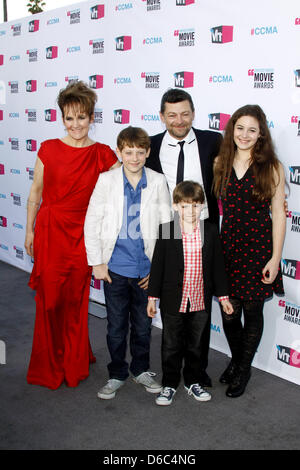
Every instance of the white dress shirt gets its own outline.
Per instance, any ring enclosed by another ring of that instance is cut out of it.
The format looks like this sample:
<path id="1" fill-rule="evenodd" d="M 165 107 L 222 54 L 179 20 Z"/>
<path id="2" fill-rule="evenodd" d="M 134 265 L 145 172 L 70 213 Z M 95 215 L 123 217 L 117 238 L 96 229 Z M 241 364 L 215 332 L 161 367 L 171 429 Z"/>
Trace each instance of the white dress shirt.
<path id="1" fill-rule="evenodd" d="M 168 185 L 171 197 L 172 199 L 173 191 L 176 185 L 178 159 L 180 150 L 180 145 L 178 145 L 179 140 L 171 136 L 167 130 L 164 136 L 162 142 L 159 156 L 163 172 L 167 180 Z M 183 139 L 185 143 L 183 147 L 184 153 L 184 180 L 191 180 L 197 182 L 202 186 L 205 193 L 200 162 L 198 145 L 195 134 L 192 128 L 191 128 L 187 136 Z M 202 210 L 200 219 L 205 219 L 209 217 L 208 211 L 208 207 L 205 194 L 205 204 L 203 210 Z"/>

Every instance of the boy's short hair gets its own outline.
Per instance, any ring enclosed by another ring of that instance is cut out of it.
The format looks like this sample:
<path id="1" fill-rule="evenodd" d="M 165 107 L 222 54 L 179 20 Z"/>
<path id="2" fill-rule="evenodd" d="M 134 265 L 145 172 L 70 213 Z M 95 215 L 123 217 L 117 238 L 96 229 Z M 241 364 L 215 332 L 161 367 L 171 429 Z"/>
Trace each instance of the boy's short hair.
<path id="1" fill-rule="evenodd" d="M 190 202 L 195 202 L 204 203 L 205 199 L 204 192 L 202 187 L 199 183 L 189 180 L 178 183 L 173 192 L 173 204 L 177 204 L 183 201 Z"/>
<path id="2" fill-rule="evenodd" d="M 131 147 L 144 148 L 147 152 L 150 148 L 151 143 L 150 138 L 146 131 L 144 129 L 137 127 L 128 126 L 128 127 L 122 130 L 119 134 L 117 138 L 117 147 L 121 152 L 125 146 Z"/>

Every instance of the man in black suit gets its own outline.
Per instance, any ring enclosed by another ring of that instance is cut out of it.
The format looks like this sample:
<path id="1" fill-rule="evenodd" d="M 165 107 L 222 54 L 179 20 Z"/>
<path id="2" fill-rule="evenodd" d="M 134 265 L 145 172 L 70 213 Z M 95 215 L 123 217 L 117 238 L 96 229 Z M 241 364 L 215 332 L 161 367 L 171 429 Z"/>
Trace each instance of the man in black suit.
<path id="1" fill-rule="evenodd" d="M 158 172 L 165 174 L 170 191 L 171 197 L 176 184 L 183 180 L 192 180 L 201 184 L 204 188 L 206 200 L 206 206 L 202 212 L 204 218 L 218 225 L 219 215 L 217 201 L 212 191 L 213 175 L 213 161 L 218 154 L 222 138 L 221 134 L 211 131 L 195 129 L 192 125 L 195 115 L 194 105 L 191 96 L 185 91 L 181 89 L 169 89 L 163 96 L 161 102 L 160 116 L 162 121 L 166 126 L 166 131 L 151 137 L 151 152 L 146 162 L 146 166 Z M 212 386 L 210 377 L 206 373 L 210 337 L 211 309 L 212 296 L 206 303 L 209 318 L 203 336 L 200 365 L 201 369 L 200 385 L 208 387 Z"/>

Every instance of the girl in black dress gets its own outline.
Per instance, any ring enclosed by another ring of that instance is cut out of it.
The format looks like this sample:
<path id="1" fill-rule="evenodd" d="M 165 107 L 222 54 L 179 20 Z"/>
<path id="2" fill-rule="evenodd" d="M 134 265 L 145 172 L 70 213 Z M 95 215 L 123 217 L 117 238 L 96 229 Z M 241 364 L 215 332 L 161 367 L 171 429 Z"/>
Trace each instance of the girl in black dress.
<path id="1" fill-rule="evenodd" d="M 224 330 L 232 355 L 231 362 L 220 378 L 221 383 L 230 384 L 225 394 L 230 397 L 237 397 L 243 394 L 251 374 L 251 364 L 260 341 L 263 330 L 263 311 L 264 301 L 275 293 L 284 294 L 280 266 L 282 249 L 285 233 L 286 216 L 284 206 L 284 195 L 285 179 L 283 166 L 276 157 L 265 114 L 258 105 L 246 105 L 236 111 L 228 122 L 219 155 L 215 160 L 214 175 L 214 188 L 216 196 L 221 198 L 223 209 L 223 215 L 221 235 L 226 267 L 230 283 L 230 300 L 234 308 L 234 313 L 230 316 L 222 312 Z M 244 326 L 241 320 L 242 312 L 244 316 Z"/>

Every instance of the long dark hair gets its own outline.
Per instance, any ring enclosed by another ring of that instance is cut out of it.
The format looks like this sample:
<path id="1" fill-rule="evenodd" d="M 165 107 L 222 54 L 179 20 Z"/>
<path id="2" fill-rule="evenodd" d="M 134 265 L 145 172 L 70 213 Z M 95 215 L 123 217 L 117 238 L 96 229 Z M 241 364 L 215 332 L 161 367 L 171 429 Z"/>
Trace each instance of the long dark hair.
<path id="1" fill-rule="evenodd" d="M 237 148 L 233 138 L 234 132 L 234 127 L 238 119 L 244 116 L 250 116 L 256 119 L 259 124 L 260 136 L 251 151 L 251 164 L 254 177 L 254 186 L 252 194 L 253 198 L 260 201 L 272 198 L 277 184 L 274 178 L 274 169 L 279 173 L 279 161 L 276 155 L 265 115 L 262 109 L 257 105 L 245 105 L 234 112 L 227 124 L 224 137 L 214 171 L 214 191 L 217 197 L 225 195 L 228 182 L 231 174 L 235 153 Z"/>

